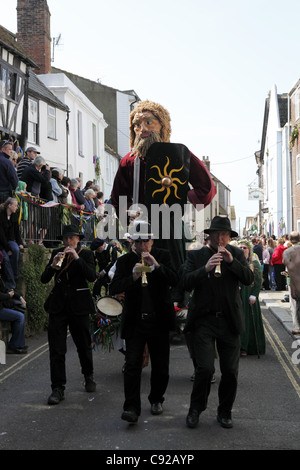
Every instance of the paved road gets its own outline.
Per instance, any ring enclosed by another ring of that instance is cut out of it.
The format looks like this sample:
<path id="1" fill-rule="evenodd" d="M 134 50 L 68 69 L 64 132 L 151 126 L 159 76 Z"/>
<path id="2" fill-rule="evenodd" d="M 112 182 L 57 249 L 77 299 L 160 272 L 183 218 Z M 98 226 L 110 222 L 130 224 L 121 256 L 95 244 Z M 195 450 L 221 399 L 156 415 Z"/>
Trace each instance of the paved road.
<path id="1" fill-rule="evenodd" d="M 142 385 L 142 414 L 137 425 L 129 425 L 120 419 L 123 400 L 123 378 L 122 373 L 123 357 L 117 350 L 110 353 L 94 351 L 95 377 L 98 385 L 96 393 L 90 395 L 84 391 L 76 352 L 72 340 L 69 339 L 67 362 L 68 381 L 65 400 L 57 406 L 47 406 L 47 398 L 50 392 L 48 350 L 45 334 L 28 339 L 29 353 L 25 356 L 7 356 L 7 365 L 0 365 L 1 410 L 0 433 L 0 450 L 103 450 L 115 452 L 127 450 L 136 452 L 140 450 L 175 451 L 185 455 L 195 450 L 244 450 L 299 449 L 299 415 L 300 381 L 299 365 L 292 363 L 292 353 L 296 358 L 295 340 L 267 307 L 262 307 L 267 339 L 267 353 L 259 358 L 255 356 L 241 358 L 238 393 L 233 412 L 234 428 L 222 429 L 216 421 L 217 393 L 219 378 L 218 365 L 216 375 L 217 381 L 212 387 L 207 410 L 201 415 L 199 426 L 195 429 L 186 428 L 185 422 L 192 384 L 190 380 L 192 365 L 185 344 L 173 344 L 171 351 L 171 375 L 162 416 L 151 416 L 147 398 L 149 378 L 149 368 L 144 369 Z"/>

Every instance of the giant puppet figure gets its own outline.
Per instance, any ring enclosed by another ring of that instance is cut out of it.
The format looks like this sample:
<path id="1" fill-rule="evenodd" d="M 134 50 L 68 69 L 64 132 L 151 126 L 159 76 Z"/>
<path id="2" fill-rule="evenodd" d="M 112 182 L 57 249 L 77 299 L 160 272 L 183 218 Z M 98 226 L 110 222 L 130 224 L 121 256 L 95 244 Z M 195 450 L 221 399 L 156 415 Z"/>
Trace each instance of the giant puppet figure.
<path id="1" fill-rule="evenodd" d="M 149 220 L 153 224 L 149 210 L 155 205 L 165 205 L 172 206 L 178 203 L 182 209 L 188 200 L 195 206 L 206 207 L 212 200 L 216 193 L 216 189 L 209 173 L 203 163 L 182 144 L 170 144 L 170 137 L 171 133 L 170 114 L 160 104 L 149 101 L 140 101 L 130 115 L 130 152 L 122 158 L 115 178 L 111 197 L 111 201 L 120 219 L 120 212 L 141 204 L 147 207 Z M 169 237 L 162 237 L 160 227 L 160 234 L 154 242 L 157 247 L 166 248 L 170 251 L 174 265 L 177 269 L 182 265 L 185 259 L 185 246 L 184 237 L 174 237 L 174 229 L 171 228 L 171 233 Z M 126 196 L 126 208 L 120 205 L 120 196 Z M 182 224 L 176 218 L 175 225 Z M 162 225 L 167 222 L 162 217 Z"/>

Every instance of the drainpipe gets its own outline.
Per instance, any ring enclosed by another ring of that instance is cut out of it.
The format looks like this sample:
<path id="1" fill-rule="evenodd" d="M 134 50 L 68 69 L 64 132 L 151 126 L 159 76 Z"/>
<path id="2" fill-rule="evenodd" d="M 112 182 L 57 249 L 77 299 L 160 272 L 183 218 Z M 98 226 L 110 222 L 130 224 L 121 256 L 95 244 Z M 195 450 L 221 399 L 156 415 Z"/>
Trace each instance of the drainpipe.
<path id="1" fill-rule="evenodd" d="M 68 166 L 69 160 L 68 149 L 68 145 L 69 127 L 69 115 L 70 113 L 68 109 L 67 113 L 66 126 L 66 176 L 68 176 L 69 169 Z"/>

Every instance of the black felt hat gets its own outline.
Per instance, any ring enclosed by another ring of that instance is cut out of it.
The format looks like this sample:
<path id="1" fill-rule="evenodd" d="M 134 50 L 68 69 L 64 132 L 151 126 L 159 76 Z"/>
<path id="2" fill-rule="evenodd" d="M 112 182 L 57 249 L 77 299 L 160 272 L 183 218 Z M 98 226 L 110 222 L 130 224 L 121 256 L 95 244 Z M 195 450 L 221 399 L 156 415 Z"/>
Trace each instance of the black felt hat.
<path id="1" fill-rule="evenodd" d="M 102 246 L 105 242 L 105 240 L 104 239 L 96 238 L 91 242 L 90 249 L 93 251 L 95 251 L 97 248 Z"/>
<path id="2" fill-rule="evenodd" d="M 57 237 L 58 240 L 62 240 L 64 238 L 62 237 L 73 236 L 78 236 L 81 240 L 84 236 L 84 234 L 83 233 L 79 233 L 78 227 L 76 225 L 72 224 L 71 225 L 67 225 L 63 226 L 62 235 L 61 235 Z"/>
<path id="3" fill-rule="evenodd" d="M 229 231 L 232 238 L 233 237 L 237 237 L 238 233 L 232 230 L 231 227 L 230 221 L 228 217 L 220 216 L 215 216 L 211 222 L 211 226 L 207 229 L 204 230 L 204 233 L 210 233 L 213 231 Z"/>

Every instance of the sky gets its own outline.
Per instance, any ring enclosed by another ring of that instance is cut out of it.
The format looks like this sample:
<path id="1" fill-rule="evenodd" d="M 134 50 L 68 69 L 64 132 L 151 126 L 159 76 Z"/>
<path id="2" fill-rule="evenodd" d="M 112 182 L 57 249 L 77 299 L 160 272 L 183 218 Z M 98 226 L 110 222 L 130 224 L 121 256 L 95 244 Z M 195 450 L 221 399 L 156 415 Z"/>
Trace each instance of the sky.
<path id="1" fill-rule="evenodd" d="M 238 227 L 243 227 L 246 217 L 256 216 L 258 209 L 258 201 L 248 201 L 248 188 L 258 186 L 254 153 L 260 149 L 265 102 L 272 87 L 276 85 L 278 94 L 289 92 L 300 76 L 298 53 L 300 5 L 299 0 L 221 0 L 154 0 L 150 1 L 114 0 L 48 0 L 51 17 L 51 37 L 61 39 L 54 52 L 54 66 L 122 91 L 134 90 L 142 101 L 148 99 L 162 104 L 170 112 L 172 129 L 171 141 L 184 144 L 200 159 L 204 156 L 209 157 L 212 174 L 231 189 L 231 205 L 235 206 Z M 1 25 L 15 33 L 17 29 L 17 0 L 0 0 Z"/>

